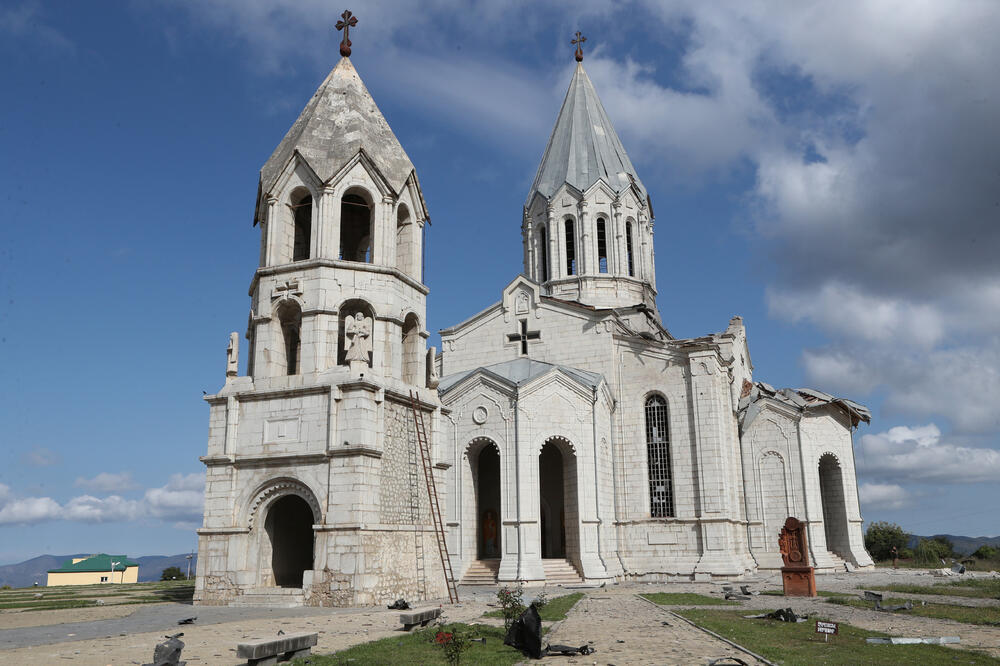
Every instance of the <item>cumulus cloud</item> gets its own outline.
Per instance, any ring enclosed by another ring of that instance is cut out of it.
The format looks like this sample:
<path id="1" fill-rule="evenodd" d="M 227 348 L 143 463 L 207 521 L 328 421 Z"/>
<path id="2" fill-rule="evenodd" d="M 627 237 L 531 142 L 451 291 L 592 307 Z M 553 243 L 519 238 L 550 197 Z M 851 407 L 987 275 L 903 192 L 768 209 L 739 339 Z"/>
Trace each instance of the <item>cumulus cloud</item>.
<path id="1" fill-rule="evenodd" d="M 895 484 L 861 483 L 858 489 L 861 503 L 863 509 L 900 509 L 908 505 L 910 500 L 910 493 L 900 486 Z"/>
<path id="2" fill-rule="evenodd" d="M 74 485 L 95 492 L 124 492 L 136 489 L 138 486 L 133 479 L 131 472 L 114 473 L 102 472 L 91 478 L 79 477 L 75 480 Z"/>
<path id="3" fill-rule="evenodd" d="M 860 441 L 859 471 L 867 477 L 889 481 L 894 480 L 933 483 L 979 483 L 1000 482 L 1000 452 L 992 449 L 962 446 L 943 441 L 941 431 L 934 423 L 918 427 L 899 426 L 880 433 L 863 435 Z"/>
<path id="4" fill-rule="evenodd" d="M 61 461 L 61 456 L 57 453 L 49 449 L 42 447 L 36 447 L 22 454 L 21 459 L 22 463 L 34 467 L 44 467 L 58 465 Z"/>
<path id="5" fill-rule="evenodd" d="M 0 484 L 0 525 L 27 525 L 60 520 L 88 523 L 125 522 L 148 519 L 165 520 L 187 525 L 200 521 L 202 513 L 204 486 L 204 475 L 195 473 L 187 475 L 173 474 L 164 486 L 147 489 L 142 499 L 129 499 L 113 494 L 102 498 L 91 495 L 79 495 L 62 504 L 50 497 L 16 497 L 8 485 Z"/>

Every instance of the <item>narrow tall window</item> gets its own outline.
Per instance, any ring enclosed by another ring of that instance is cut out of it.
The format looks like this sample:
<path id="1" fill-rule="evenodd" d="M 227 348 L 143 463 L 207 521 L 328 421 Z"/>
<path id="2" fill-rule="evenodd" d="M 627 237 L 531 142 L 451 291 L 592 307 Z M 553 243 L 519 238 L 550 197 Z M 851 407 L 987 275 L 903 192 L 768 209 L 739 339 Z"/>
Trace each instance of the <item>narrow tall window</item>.
<path id="1" fill-rule="evenodd" d="M 350 261 L 371 263 L 371 236 L 372 220 L 371 209 L 363 198 L 355 194 L 346 194 L 341 201 L 341 226 L 339 259 Z"/>
<path id="2" fill-rule="evenodd" d="M 635 273 L 634 268 L 633 239 L 632 226 L 632 222 L 626 222 L 626 253 L 628 276 L 634 277 Z"/>
<path id="3" fill-rule="evenodd" d="M 542 282 L 547 281 L 549 278 L 548 245 L 545 227 L 539 227 L 538 236 L 540 280 Z"/>
<path id="4" fill-rule="evenodd" d="M 661 396 L 653 395 L 646 400 L 645 410 L 650 504 L 650 517 L 673 517 L 674 513 L 669 442 L 668 417 L 666 401 Z"/>
<path id="5" fill-rule="evenodd" d="M 312 211 L 312 197 L 307 194 L 293 205 L 294 217 L 293 261 L 300 261 L 310 258 L 310 252 Z"/>
<path id="6" fill-rule="evenodd" d="M 566 256 L 566 267 L 567 275 L 576 275 L 575 241 L 574 228 L 574 221 L 568 218 L 565 222 Z"/>
<path id="7" fill-rule="evenodd" d="M 606 224 L 603 218 L 597 219 L 597 243 L 599 270 L 600 273 L 608 273 L 608 259 L 606 233 Z"/>
<path id="8" fill-rule="evenodd" d="M 299 373 L 300 369 L 301 341 L 300 335 L 301 323 L 301 310 L 296 302 L 285 302 L 280 306 L 277 314 L 282 334 L 285 363 L 285 370 L 287 375 L 295 375 Z"/>

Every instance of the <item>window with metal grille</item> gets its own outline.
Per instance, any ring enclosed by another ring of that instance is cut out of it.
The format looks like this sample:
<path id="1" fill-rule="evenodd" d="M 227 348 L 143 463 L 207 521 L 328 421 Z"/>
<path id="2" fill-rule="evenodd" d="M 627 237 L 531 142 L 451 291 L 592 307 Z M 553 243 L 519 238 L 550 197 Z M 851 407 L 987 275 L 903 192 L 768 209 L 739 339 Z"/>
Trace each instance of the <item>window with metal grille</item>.
<path id="1" fill-rule="evenodd" d="M 599 273 L 608 273 L 608 261 L 606 235 L 606 224 L 603 218 L 597 219 L 597 239 L 598 253 Z"/>
<path id="2" fill-rule="evenodd" d="M 651 517 L 674 517 L 674 510 L 671 470 L 667 405 L 665 399 L 656 394 L 646 399 L 645 408 L 650 504 Z"/>
<path id="3" fill-rule="evenodd" d="M 574 226 L 574 221 L 568 218 L 565 222 L 566 267 L 567 275 L 576 275 L 575 241 Z"/>

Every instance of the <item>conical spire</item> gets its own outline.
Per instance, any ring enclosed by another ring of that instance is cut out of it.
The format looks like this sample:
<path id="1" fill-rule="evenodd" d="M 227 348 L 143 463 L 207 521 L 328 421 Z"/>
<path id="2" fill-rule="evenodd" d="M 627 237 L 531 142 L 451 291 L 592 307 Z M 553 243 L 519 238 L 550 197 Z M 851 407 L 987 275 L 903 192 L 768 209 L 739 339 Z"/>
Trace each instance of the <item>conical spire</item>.
<path id="1" fill-rule="evenodd" d="M 261 170 L 261 194 L 266 197 L 295 151 L 299 153 L 323 182 L 327 181 L 352 159 L 362 147 L 395 192 L 399 193 L 414 169 L 413 165 L 348 58 L 343 57 L 320 86 Z"/>
<path id="2" fill-rule="evenodd" d="M 532 198 L 537 192 L 548 200 L 565 182 L 580 191 L 584 191 L 601 179 L 618 193 L 635 185 L 639 200 L 645 200 L 646 192 L 581 62 L 577 66 L 528 197 L 527 205 L 531 204 Z"/>

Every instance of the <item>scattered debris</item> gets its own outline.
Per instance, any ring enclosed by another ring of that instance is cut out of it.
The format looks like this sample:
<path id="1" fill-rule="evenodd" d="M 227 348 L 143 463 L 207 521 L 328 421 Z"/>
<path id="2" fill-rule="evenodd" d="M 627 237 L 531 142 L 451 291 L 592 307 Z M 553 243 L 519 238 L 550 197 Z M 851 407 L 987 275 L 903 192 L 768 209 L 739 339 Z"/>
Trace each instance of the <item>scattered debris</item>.
<path id="1" fill-rule="evenodd" d="M 404 597 L 396 600 L 393 604 L 387 606 L 388 609 L 395 610 L 408 610 L 412 607 L 405 601 Z"/>
<path id="2" fill-rule="evenodd" d="M 848 562 L 844 562 L 844 566 L 846 571 L 849 573 L 854 573 L 856 569 L 855 568 L 855 567 L 852 563 Z"/>
<path id="3" fill-rule="evenodd" d="M 917 644 L 952 644 L 960 642 L 960 637 L 956 636 L 943 636 L 941 637 L 915 638 L 905 637 L 889 637 L 885 638 L 879 637 L 870 637 L 865 640 L 870 644 L 890 644 L 894 645 Z"/>
<path id="4" fill-rule="evenodd" d="M 43 598 L 43 593 L 34 593 L 32 598 L 39 599 Z"/>
<path id="5" fill-rule="evenodd" d="M 738 594 L 729 592 L 724 594 L 725 600 L 749 600 L 753 598 L 748 595 Z"/>
<path id="6" fill-rule="evenodd" d="M 868 591 L 864 591 L 864 599 L 867 601 L 874 601 L 879 602 L 883 600 L 883 594 L 875 592 Z"/>
<path id="7" fill-rule="evenodd" d="M 951 571 L 957 574 L 965 574 L 966 570 L 965 566 L 957 562 L 952 564 Z"/>
<path id="8" fill-rule="evenodd" d="M 180 639 L 183 633 L 178 633 L 173 635 L 165 636 L 166 640 L 156 645 L 154 649 L 153 662 L 150 664 L 145 664 L 142 666 L 184 666 L 186 662 L 180 661 L 181 653 L 185 645 Z"/>
<path id="9" fill-rule="evenodd" d="M 936 577 L 943 577 L 952 576 L 956 574 L 950 568 L 942 568 L 940 569 L 936 569 L 932 570 L 932 575 Z"/>
<path id="10" fill-rule="evenodd" d="M 901 610 L 911 610 L 913 606 L 912 601 L 908 599 L 903 605 L 898 605 L 882 606 L 880 600 L 875 600 L 875 609 L 880 611 L 889 612 L 895 612 Z"/>
<path id="11" fill-rule="evenodd" d="M 764 613 L 756 615 L 743 616 L 748 619 L 772 619 L 787 622 L 803 622 L 807 621 L 807 615 L 796 615 L 790 607 L 783 609 L 778 609 L 770 613 Z"/>
<path id="12" fill-rule="evenodd" d="M 756 596 L 760 594 L 759 592 L 755 591 L 751 591 L 750 586 L 748 585 L 740 585 L 741 592 L 745 595 Z"/>
<path id="13" fill-rule="evenodd" d="M 748 666 L 748 663 L 736 657 L 722 657 L 710 661 L 708 666 Z"/>
<path id="14" fill-rule="evenodd" d="M 574 647 L 562 645 L 548 645 L 544 656 L 557 655 L 564 656 L 587 655 L 592 654 L 596 651 L 589 645 L 583 645 L 579 647 Z"/>
<path id="15" fill-rule="evenodd" d="M 96 605 L 101 606 L 105 605 L 105 604 L 104 600 L 100 599 L 97 599 L 95 602 Z"/>

